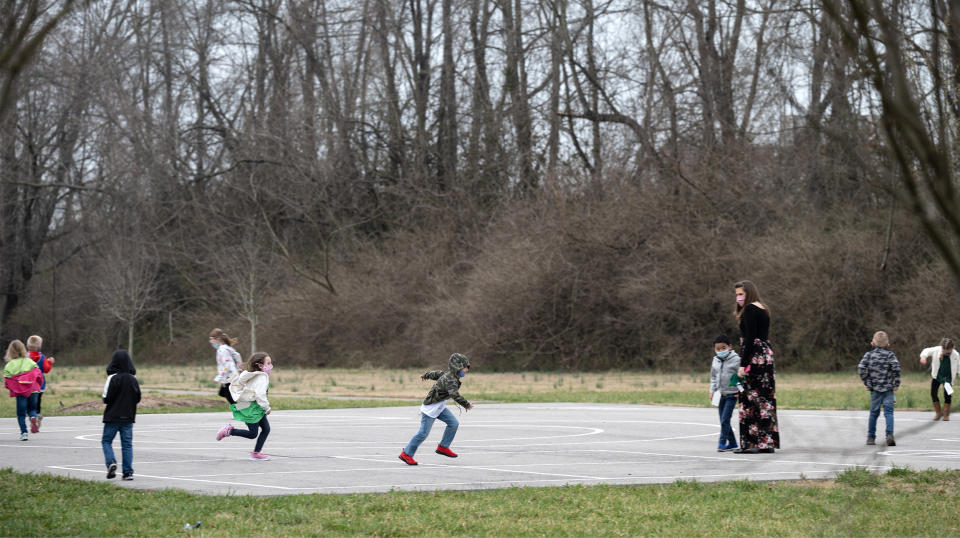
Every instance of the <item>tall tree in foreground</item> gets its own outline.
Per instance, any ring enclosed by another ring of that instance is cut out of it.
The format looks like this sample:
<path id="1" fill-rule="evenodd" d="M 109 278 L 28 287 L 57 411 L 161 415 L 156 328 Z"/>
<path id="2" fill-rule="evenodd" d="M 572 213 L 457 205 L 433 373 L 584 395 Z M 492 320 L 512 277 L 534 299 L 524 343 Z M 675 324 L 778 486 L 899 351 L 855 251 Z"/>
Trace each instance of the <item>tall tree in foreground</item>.
<path id="1" fill-rule="evenodd" d="M 960 5 L 955 1 L 934 0 L 921 4 L 891 0 L 822 0 L 824 8 L 839 26 L 845 46 L 854 58 L 880 100 L 880 125 L 886 138 L 886 150 L 901 180 L 905 200 L 960 285 L 960 194 L 957 190 L 957 165 L 960 128 Z"/>

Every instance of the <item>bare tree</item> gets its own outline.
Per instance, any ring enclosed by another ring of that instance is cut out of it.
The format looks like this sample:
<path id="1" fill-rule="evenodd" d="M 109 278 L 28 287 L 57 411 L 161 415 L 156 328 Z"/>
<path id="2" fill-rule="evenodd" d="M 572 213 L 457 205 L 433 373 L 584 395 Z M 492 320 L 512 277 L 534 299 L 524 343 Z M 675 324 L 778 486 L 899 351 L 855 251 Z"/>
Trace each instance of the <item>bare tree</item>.
<path id="1" fill-rule="evenodd" d="M 77 5 L 85 5 L 90 1 L 62 0 L 51 10 L 40 0 L 9 0 L 3 3 L 4 22 L 0 27 L 0 123 L 16 101 L 16 82 L 39 52 L 48 36 Z"/>
<path id="2" fill-rule="evenodd" d="M 885 151 L 897 168 L 903 190 L 903 197 L 957 280 L 960 284 L 960 220 L 956 168 L 960 153 L 956 144 L 960 137 L 960 40 L 960 7 L 957 3 L 934 0 L 921 6 L 897 1 L 865 0 L 823 0 L 822 6 L 839 27 L 845 46 L 879 97 L 881 114 L 878 119 L 886 140 Z M 912 20 L 905 15 L 911 13 L 917 18 Z"/>
<path id="3" fill-rule="evenodd" d="M 101 245 L 99 258 L 100 262 L 97 273 L 99 277 L 95 284 L 96 293 L 102 309 L 108 314 L 126 325 L 127 333 L 127 350 L 133 355 L 136 324 L 157 307 L 159 296 L 158 278 L 159 266 L 155 249 L 145 241 L 141 234 L 111 235 L 110 239 Z"/>

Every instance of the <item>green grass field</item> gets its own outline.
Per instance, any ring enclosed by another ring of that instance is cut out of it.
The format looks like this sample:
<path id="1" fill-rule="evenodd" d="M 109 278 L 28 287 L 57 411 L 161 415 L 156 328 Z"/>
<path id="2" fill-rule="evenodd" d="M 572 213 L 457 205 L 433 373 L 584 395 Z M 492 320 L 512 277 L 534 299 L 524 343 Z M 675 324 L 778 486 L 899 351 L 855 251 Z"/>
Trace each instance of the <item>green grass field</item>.
<path id="1" fill-rule="evenodd" d="M 960 471 L 917 471 L 899 468 L 880 476 L 863 470 L 846 471 L 833 481 L 757 482 L 738 481 L 719 483 L 682 482 L 649 486 L 574 486 L 551 488 L 515 488 L 498 490 L 336 495 L 303 495 L 265 498 L 244 496 L 202 496 L 179 491 L 149 491 L 125 489 L 109 483 L 0 471 L 7 498 L 0 508 L 3 535 L 12 536 L 320 536 L 652 536 L 949 536 L 960 530 L 955 513 Z M 199 528 L 184 531 L 184 525 L 201 521 Z"/>

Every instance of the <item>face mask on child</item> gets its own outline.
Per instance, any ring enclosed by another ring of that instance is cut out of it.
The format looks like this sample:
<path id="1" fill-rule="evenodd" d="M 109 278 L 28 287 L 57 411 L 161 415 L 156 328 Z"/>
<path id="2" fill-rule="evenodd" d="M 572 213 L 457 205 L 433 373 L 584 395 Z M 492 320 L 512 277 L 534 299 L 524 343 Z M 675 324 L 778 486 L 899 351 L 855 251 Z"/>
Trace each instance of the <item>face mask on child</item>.
<path id="1" fill-rule="evenodd" d="M 459 378 L 461 378 L 465 377 L 466 373 L 467 372 L 461 371 L 460 370 L 457 374 Z"/>
<path id="2" fill-rule="evenodd" d="M 263 365 L 260 370 L 264 373 L 269 374 L 272 370 L 274 365 L 270 364 L 268 365 Z"/>
<path id="3" fill-rule="evenodd" d="M 211 346 L 215 349 L 218 349 L 220 345 L 220 343 L 218 342 L 210 342 Z"/>
<path id="4" fill-rule="evenodd" d="M 717 353 L 717 357 L 721 359 L 725 359 L 729 354 L 731 350 L 729 349 Z"/>
<path id="5" fill-rule="evenodd" d="M 743 306 L 745 302 L 745 296 L 737 296 L 736 298 L 736 302 L 739 306 Z"/>

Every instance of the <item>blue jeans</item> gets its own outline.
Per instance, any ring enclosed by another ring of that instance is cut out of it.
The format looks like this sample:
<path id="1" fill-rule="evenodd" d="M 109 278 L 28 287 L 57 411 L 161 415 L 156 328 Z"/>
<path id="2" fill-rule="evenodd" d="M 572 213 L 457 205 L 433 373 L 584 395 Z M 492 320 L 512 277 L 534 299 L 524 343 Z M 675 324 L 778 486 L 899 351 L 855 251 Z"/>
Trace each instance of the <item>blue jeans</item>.
<path id="1" fill-rule="evenodd" d="M 109 422 L 103 423 L 102 445 L 106 466 L 117 462 L 112 447 L 112 442 L 119 431 L 121 441 L 122 461 L 122 470 L 124 474 L 133 474 L 133 469 L 132 465 L 133 459 L 133 423 Z"/>
<path id="2" fill-rule="evenodd" d="M 719 442 L 724 445 L 731 446 L 736 446 L 736 439 L 732 428 L 730 424 L 731 418 L 737 402 L 738 394 L 722 395 L 718 407 L 721 428 L 721 432 Z"/>
<path id="3" fill-rule="evenodd" d="M 881 392 L 871 391 L 870 413 L 868 424 L 868 437 L 875 437 L 877 421 L 882 407 L 885 420 L 887 437 L 894 434 L 894 419 L 893 415 L 895 399 L 894 390 L 889 391 Z"/>
<path id="4" fill-rule="evenodd" d="M 37 405 L 39 393 L 33 393 L 29 396 L 16 396 L 16 406 L 17 418 L 21 433 L 27 433 L 26 420 L 27 414 L 32 418 L 37 416 Z"/>
<path id="5" fill-rule="evenodd" d="M 416 435 L 412 438 L 404 450 L 407 455 L 412 457 L 415 453 L 420 445 L 427 437 L 430 432 L 434 422 L 438 419 L 445 423 L 446 426 L 440 445 L 448 448 L 452 442 L 459 426 L 459 422 L 449 409 L 445 408 L 436 418 L 432 418 L 422 413 L 420 429 Z"/>

